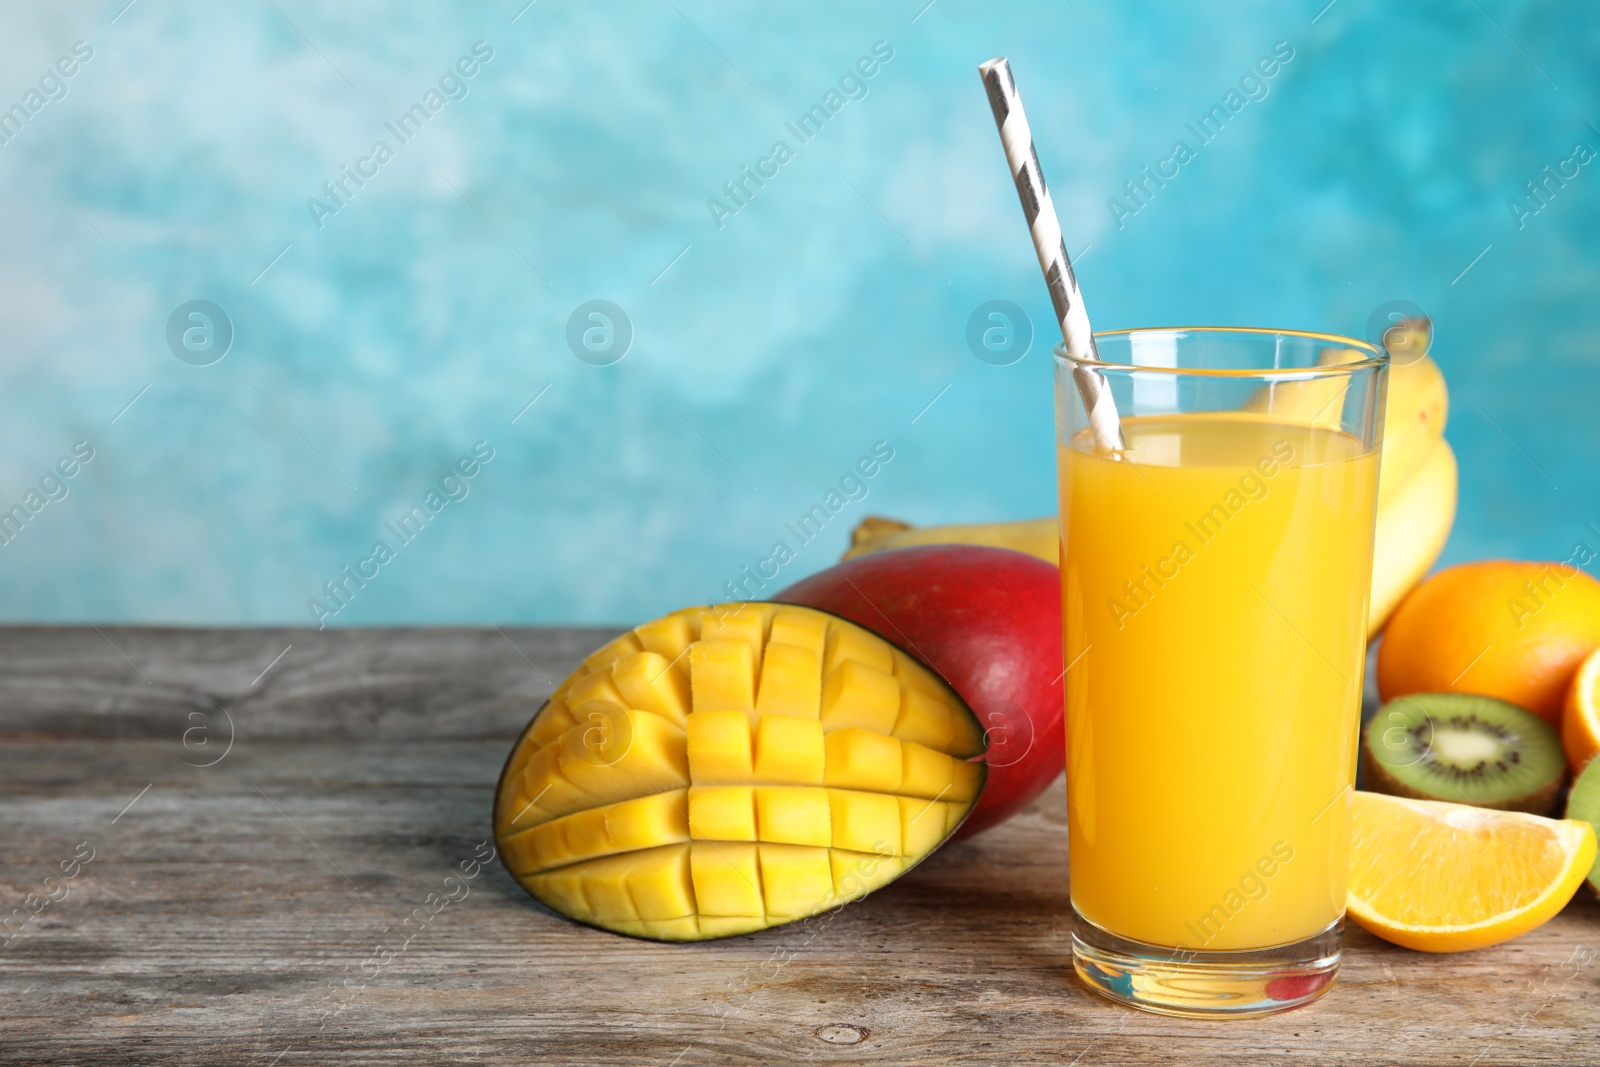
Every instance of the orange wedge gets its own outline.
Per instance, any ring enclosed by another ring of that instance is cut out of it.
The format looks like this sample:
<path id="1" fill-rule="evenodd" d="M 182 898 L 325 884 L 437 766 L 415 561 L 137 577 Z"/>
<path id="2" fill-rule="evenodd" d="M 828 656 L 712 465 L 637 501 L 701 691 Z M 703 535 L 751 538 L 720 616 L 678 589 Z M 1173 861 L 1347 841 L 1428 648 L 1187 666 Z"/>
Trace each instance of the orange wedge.
<path id="1" fill-rule="evenodd" d="M 1562 741 L 1571 767 L 1575 775 L 1581 773 L 1589 761 L 1600 752 L 1600 714 L 1596 711 L 1600 702 L 1600 648 L 1583 661 L 1568 691 L 1564 707 L 1561 729 Z"/>
<path id="2" fill-rule="evenodd" d="M 1352 798 L 1353 835 L 1348 900 L 1349 916 L 1375 935 L 1405 947 L 1427 952 L 1451 952 L 1482 948 L 1517 937 L 1549 920 L 1571 899 L 1593 863 L 1597 849 L 1594 828 L 1581 820 L 1556 820 L 1518 813 L 1357 791 Z"/>

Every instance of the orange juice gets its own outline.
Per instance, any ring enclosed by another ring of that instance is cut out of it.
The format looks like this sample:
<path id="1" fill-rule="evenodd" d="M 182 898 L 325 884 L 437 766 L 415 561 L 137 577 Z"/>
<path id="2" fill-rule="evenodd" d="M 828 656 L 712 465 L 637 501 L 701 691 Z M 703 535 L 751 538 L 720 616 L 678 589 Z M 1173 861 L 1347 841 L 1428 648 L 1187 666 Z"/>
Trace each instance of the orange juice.
<path id="1" fill-rule="evenodd" d="M 1181 949 L 1216 951 L 1264 948 L 1311 938 L 1344 914 L 1349 830 L 1347 803 L 1354 776 L 1379 456 L 1348 433 L 1245 412 L 1126 417 L 1122 459 L 1097 454 L 1086 433 L 1059 448 L 1059 487 L 1065 549 L 1062 567 L 1071 894 L 1082 917 L 1120 937 Z"/>

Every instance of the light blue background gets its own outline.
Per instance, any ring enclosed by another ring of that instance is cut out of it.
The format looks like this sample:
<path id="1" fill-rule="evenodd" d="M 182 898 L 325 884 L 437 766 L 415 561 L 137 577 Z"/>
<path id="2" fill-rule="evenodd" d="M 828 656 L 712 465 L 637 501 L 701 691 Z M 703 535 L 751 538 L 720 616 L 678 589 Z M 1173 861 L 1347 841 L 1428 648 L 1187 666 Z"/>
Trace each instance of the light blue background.
<path id="1" fill-rule="evenodd" d="M 95 459 L 0 554 L 0 615 L 7 619 L 310 623 L 309 601 L 481 440 L 495 459 L 337 615 L 335 623 L 628 621 L 715 596 L 782 538 L 798 549 L 780 584 L 835 560 L 853 523 L 871 511 L 923 522 L 1025 517 L 1053 509 L 1048 303 L 974 67 L 1000 52 L 1011 56 L 1062 216 L 1096 327 L 1193 323 L 1279 325 L 1359 334 L 1384 300 L 1413 299 L 1437 320 L 1436 354 L 1453 385 L 1450 433 L 1463 469 L 1462 508 L 1447 561 L 1502 554 L 1562 558 L 1599 523 L 1600 165 L 1588 165 L 1519 229 L 1508 202 L 1581 141 L 1600 145 L 1600 13 L 1590 4 L 1465 0 L 1126 5 L 1103 0 L 1005 6 L 969 0 L 743 6 L 688 0 L 586 5 L 518 0 L 417 10 L 374 3 L 113 1 L 80 5 L 9 4 L 0 16 L 0 108 L 11 106 L 80 38 L 95 54 L 0 152 L 0 508 L 13 505 L 80 438 Z M 370 145 L 479 39 L 494 58 L 319 231 L 305 203 Z M 1106 203 L 1170 146 L 1280 40 L 1295 58 L 1121 230 Z M 1033 351 L 1008 368 L 980 363 L 963 340 L 969 314 L 989 299 L 1014 300 L 1034 317 Z M 172 309 L 195 297 L 222 305 L 237 333 L 227 358 L 203 368 L 178 361 L 164 340 Z M 624 307 L 636 333 L 626 359 L 602 368 L 579 361 L 565 343 L 568 316 L 596 297 Z M 802 546 L 784 530 L 880 440 L 895 455 L 816 540 Z M 785 130 L 881 39 L 895 55 L 809 144 Z M 797 155 L 720 229 L 706 201 L 782 138 Z"/>

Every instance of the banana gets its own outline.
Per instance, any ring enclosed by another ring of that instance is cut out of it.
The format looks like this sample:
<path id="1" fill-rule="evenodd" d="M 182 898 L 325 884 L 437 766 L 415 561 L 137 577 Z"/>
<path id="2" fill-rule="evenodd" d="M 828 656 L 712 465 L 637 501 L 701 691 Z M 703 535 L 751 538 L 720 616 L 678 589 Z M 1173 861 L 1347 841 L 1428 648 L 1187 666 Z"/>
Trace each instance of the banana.
<path id="1" fill-rule="evenodd" d="M 1419 470 L 1445 431 L 1448 414 L 1448 389 L 1438 365 L 1426 354 L 1414 354 L 1396 345 L 1389 374 L 1379 492 L 1379 507 L 1398 497 Z M 1341 409 L 1348 382 L 1337 377 L 1285 381 L 1261 387 L 1243 405 L 1244 410 L 1266 412 L 1281 420 L 1336 428 L 1340 425 Z M 1326 348 L 1318 358 L 1319 366 L 1335 365 L 1357 361 L 1363 354 L 1353 349 Z"/>
<path id="2" fill-rule="evenodd" d="M 1401 495 L 1431 456 L 1435 444 L 1442 439 L 1448 416 L 1448 389 L 1439 367 L 1430 357 L 1424 355 L 1390 367 L 1379 490 L 1380 510 Z"/>
<path id="3" fill-rule="evenodd" d="M 1348 389 L 1349 377 L 1324 377 L 1309 379 L 1289 379 L 1261 386 L 1242 405 L 1243 410 L 1271 414 L 1275 420 L 1294 423 L 1302 423 L 1338 429 L 1342 418 L 1342 400 Z M 1328 347 L 1318 353 L 1318 366 L 1330 366 L 1359 362 L 1368 354 L 1355 349 Z"/>
<path id="4" fill-rule="evenodd" d="M 1379 508 L 1376 522 L 1373 573 L 1368 620 L 1369 639 L 1377 635 L 1401 600 L 1433 566 L 1442 551 L 1453 524 L 1457 506 L 1458 470 L 1455 456 L 1447 441 L 1438 439 L 1398 496 Z"/>
<path id="5" fill-rule="evenodd" d="M 869 516 L 854 530 L 852 547 L 841 557 L 846 560 L 871 553 L 917 545 L 948 543 L 967 543 L 1012 549 L 1033 555 L 1054 565 L 1059 565 L 1059 523 L 1055 516 L 1020 521 L 973 524 L 955 524 L 920 527 L 876 516 Z"/>

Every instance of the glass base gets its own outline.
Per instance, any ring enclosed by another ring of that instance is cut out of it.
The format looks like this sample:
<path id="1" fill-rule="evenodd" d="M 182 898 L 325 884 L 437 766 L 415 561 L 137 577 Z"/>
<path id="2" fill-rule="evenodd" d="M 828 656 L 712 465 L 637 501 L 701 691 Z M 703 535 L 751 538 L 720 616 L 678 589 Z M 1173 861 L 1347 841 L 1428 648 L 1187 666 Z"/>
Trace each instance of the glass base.
<path id="1" fill-rule="evenodd" d="M 1290 1010 L 1322 997 L 1336 982 L 1342 946 L 1343 918 L 1306 940 L 1262 949 L 1231 951 L 1195 951 L 1157 946 L 1120 937 L 1089 922 L 1074 909 L 1073 955 L 1076 972 L 1090 989 L 1114 1001 L 1154 1013 L 1193 1018 L 1251 1017 Z"/>

